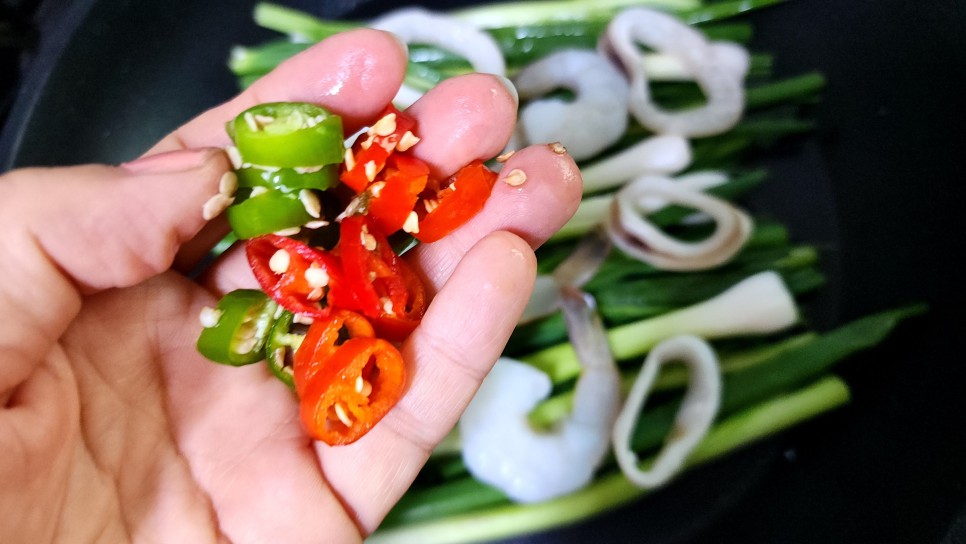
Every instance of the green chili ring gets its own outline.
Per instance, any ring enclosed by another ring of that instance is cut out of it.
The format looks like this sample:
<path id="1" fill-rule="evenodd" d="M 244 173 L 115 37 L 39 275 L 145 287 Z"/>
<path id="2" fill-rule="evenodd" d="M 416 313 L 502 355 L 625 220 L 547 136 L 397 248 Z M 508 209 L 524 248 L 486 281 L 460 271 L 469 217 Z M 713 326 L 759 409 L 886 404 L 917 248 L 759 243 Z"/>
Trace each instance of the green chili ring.
<path id="1" fill-rule="evenodd" d="M 321 167 L 317 170 L 302 171 L 292 168 L 285 168 L 268 170 L 256 167 L 247 167 L 237 170 L 238 184 L 240 188 L 264 187 L 285 192 L 296 192 L 302 189 L 326 190 L 335 186 L 339 183 L 339 164 L 331 164 Z"/>
<path id="2" fill-rule="evenodd" d="M 304 203 L 300 199 L 298 193 L 286 193 L 276 190 L 269 190 L 263 193 L 244 199 L 228 208 L 226 214 L 230 226 L 239 239 L 247 239 L 295 227 L 299 227 L 315 219 L 306 211 Z"/>
<path id="3" fill-rule="evenodd" d="M 197 349 L 204 356 L 213 361 L 234 366 L 240 366 L 254 363 L 265 359 L 264 348 L 275 320 L 278 305 L 260 290 L 244 289 L 230 292 L 221 299 L 214 310 L 207 309 L 208 316 L 216 321 L 203 329 L 197 342 Z"/>
<path id="4" fill-rule="evenodd" d="M 244 163 L 279 168 L 314 167 L 340 163 L 344 157 L 344 136 L 341 118 L 314 104 L 291 102 L 278 102 L 257 105 L 243 112 L 227 125 L 228 131 L 234 142 Z"/>
<path id="5" fill-rule="evenodd" d="M 304 337 L 304 330 L 308 327 L 294 322 L 294 314 L 285 310 L 276 321 L 269 335 L 266 346 L 266 362 L 273 375 L 294 390 L 294 382 L 292 361 L 294 353 L 301 344 Z M 303 333 L 295 332 L 299 329 L 303 329 Z"/>

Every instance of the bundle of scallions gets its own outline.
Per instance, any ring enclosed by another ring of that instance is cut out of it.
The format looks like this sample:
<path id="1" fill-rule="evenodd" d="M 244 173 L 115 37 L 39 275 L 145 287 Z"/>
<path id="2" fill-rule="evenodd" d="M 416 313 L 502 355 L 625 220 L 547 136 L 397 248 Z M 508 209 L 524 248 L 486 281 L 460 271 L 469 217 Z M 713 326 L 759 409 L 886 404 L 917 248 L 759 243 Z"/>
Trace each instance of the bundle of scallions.
<path id="1" fill-rule="evenodd" d="M 688 458 L 687 466 L 701 464 L 842 405 L 850 398 L 847 384 L 831 372 L 832 366 L 856 352 L 879 344 L 901 320 L 925 310 L 919 305 L 874 314 L 825 332 L 810 331 L 805 320 L 778 332 L 733 338 L 726 330 L 709 337 L 719 357 L 722 379 L 720 406 L 712 428 Z M 693 272 L 666 271 L 613 250 L 582 289 L 594 297 L 627 390 L 644 356 L 659 342 L 676 334 L 703 331 L 699 315 L 681 313 L 757 274 L 772 270 L 797 299 L 824 285 L 816 246 L 795 242 L 783 224 L 759 214 L 749 238 L 735 255 L 721 265 Z M 529 504 L 514 503 L 501 491 L 471 477 L 460 454 L 458 435 L 441 446 L 410 489 L 372 537 L 371 542 L 462 542 L 491 540 L 563 526 L 634 501 L 647 492 L 626 479 L 611 459 L 604 463 L 589 486 L 564 496 Z M 534 61 L 562 49 L 594 49 L 609 21 L 622 9 L 641 5 L 671 13 L 713 39 L 749 45 L 753 29 L 743 14 L 782 2 L 778 0 L 538 0 L 464 8 L 447 14 L 485 30 L 499 45 L 510 78 Z M 768 179 L 768 172 L 746 166 L 777 142 L 807 134 L 815 128 L 807 113 L 819 98 L 825 79 L 816 72 L 776 80 L 770 54 L 752 53 L 746 79 L 743 119 L 724 134 L 692 139 L 689 171 L 713 170 L 727 173 L 727 180 L 706 190 L 711 195 L 734 202 Z M 548 429 L 568 414 L 578 367 L 563 318 L 558 312 L 517 326 L 504 354 L 535 365 L 552 377 L 554 394 L 529 414 L 531 425 Z M 244 87 L 289 57 L 332 34 L 367 24 L 363 21 L 326 20 L 275 4 L 258 4 L 254 14 L 256 24 L 285 35 L 277 40 L 232 49 L 229 66 Z M 645 458 L 658 450 L 673 425 L 687 377 L 678 367 L 663 372 L 655 385 L 657 397 L 638 418 L 631 440 L 632 449 Z M 540 273 L 549 274 L 573 252 L 579 238 L 599 224 L 602 205 L 618 187 L 589 186 L 577 216 L 538 252 Z M 406 85 L 424 91 L 445 78 L 473 70 L 465 59 L 432 45 L 411 44 Z M 702 91 L 693 83 L 672 78 L 651 83 L 652 98 L 668 108 L 683 108 L 702 102 Z M 698 239 L 709 234 L 707 225 L 688 221 L 694 210 L 672 204 L 652 214 L 649 221 L 681 237 Z M 621 138 L 598 155 L 582 161 L 582 168 L 627 149 L 651 134 L 632 120 Z"/>

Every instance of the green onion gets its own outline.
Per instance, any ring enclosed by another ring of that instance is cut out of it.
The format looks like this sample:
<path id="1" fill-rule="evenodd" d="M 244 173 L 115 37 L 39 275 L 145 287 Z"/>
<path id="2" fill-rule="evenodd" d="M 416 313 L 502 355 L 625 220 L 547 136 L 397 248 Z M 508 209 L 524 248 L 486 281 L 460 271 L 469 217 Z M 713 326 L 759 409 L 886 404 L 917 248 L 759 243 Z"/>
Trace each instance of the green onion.
<path id="1" fill-rule="evenodd" d="M 783 2 L 786 0 L 728 0 L 717 2 L 709 3 L 682 14 L 682 18 L 690 24 L 695 24 L 704 22 L 721 20 L 745 14 L 751 11 L 775 5 Z"/>
<path id="2" fill-rule="evenodd" d="M 388 544 L 418 542 L 423 544 L 470 543 L 510 537 L 558 527 L 584 520 L 636 500 L 645 495 L 646 491 L 632 484 L 620 473 L 604 475 L 581 491 L 554 500 L 533 504 L 501 504 L 488 508 L 423 522 L 414 522 L 378 530 L 366 541 L 371 544 Z M 690 467 L 712 460 L 845 404 L 849 399 L 849 392 L 845 383 L 837 377 L 827 377 L 815 383 L 793 392 L 777 396 L 717 423 L 689 458 Z M 448 500 L 456 500 L 451 494 Z"/>
<path id="3" fill-rule="evenodd" d="M 354 29 L 358 27 L 359 23 L 328 20 L 323 20 L 301 11 L 275 4 L 262 2 L 255 5 L 253 17 L 255 21 L 259 26 L 285 34 L 299 41 L 317 42 L 337 33 Z"/>
<path id="4" fill-rule="evenodd" d="M 595 1 L 577 0 L 551 0 L 547 1 L 533 1 L 494 3 L 460 9 L 452 12 L 455 17 L 471 22 L 482 28 L 489 28 L 530 25 L 541 23 L 578 20 L 582 21 L 608 19 L 621 10 L 629 7 L 642 6 L 679 13 L 694 10 L 701 6 L 700 0 L 599 0 Z"/>

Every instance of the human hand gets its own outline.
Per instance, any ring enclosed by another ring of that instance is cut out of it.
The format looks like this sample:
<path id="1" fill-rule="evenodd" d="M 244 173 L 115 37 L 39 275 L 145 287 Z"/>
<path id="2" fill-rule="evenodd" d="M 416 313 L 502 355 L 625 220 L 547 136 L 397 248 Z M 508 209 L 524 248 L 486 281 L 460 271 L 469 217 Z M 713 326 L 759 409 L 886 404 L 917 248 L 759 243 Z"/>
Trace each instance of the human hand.
<path id="1" fill-rule="evenodd" d="M 195 282 L 184 276 L 228 229 L 221 218 L 206 225 L 200 210 L 227 169 L 225 122 L 256 102 L 315 101 L 342 115 L 349 131 L 377 115 L 390 100 L 404 76 L 405 51 L 395 39 L 378 31 L 360 30 L 336 36 L 284 64 L 230 102 L 206 112 L 160 142 L 141 159 L 116 167 L 98 165 L 14 171 L 0 178 L 0 308 L 0 402 L 0 482 L 0 541 L 305 542 L 356 542 L 375 529 L 455 422 L 502 348 L 528 298 L 536 268 L 532 250 L 572 215 L 580 196 L 580 178 L 572 159 L 543 145 L 517 151 L 503 170 L 522 169 L 529 179 L 517 188 L 498 181 L 484 212 L 445 239 L 419 247 L 406 257 L 422 274 L 433 299 L 420 326 L 402 346 L 412 380 L 401 402 L 367 435 L 352 445 L 334 448 L 312 442 L 300 427 L 296 398 L 261 365 L 233 368 L 210 363 L 196 353 L 199 311 L 232 289 L 257 286 L 242 253 L 232 250 Z M 450 174 L 465 162 L 498 154 L 510 135 L 516 111 L 516 97 L 493 76 L 472 75 L 445 82 L 408 110 L 419 120 L 422 142 L 414 150 L 440 174 Z"/>

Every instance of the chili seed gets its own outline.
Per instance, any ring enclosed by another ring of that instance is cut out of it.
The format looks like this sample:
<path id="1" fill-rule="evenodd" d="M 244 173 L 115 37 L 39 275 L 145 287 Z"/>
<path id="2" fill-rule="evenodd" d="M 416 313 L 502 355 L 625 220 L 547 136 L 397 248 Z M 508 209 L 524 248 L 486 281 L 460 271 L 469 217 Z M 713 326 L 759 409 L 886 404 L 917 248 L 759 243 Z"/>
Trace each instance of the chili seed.
<path id="1" fill-rule="evenodd" d="M 317 288 L 328 286 L 329 281 L 329 276 L 326 271 L 313 263 L 304 273 L 306 281 L 310 287 Z"/>
<path id="2" fill-rule="evenodd" d="M 237 147 L 233 146 L 228 146 L 226 149 L 226 153 L 234 170 L 242 169 L 243 164 L 243 160 L 240 152 Z"/>
<path id="3" fill-rule="evenodd" d="M 377 182 L 371 184 L 367 189 L 367 190 L 372 197 L 378 197 L 379 195 L 386 185 L 386 182 L 381 181 Z"/>
<path id="4" fill-rule="evenodd" d="M 204 203 L 202 211 L 203 218 L 206 220 L 210 220 L 217 216 L 230 206 L 234 202 L 234 198 L 220 193 L 211 197 Z"/>
<path id="5" fill-rule="evenodd" d="M 321 203 L 317 195 L 309 189 L 302 189 L 299 193 L 299 199 L 308 214 L 312 217 L 316 219 L 320 217 L 322 208 Z"/>
<path id="6" fill-rule="evenodd" d="M 306 166 L 294 167 L 293 170 L 297 173 L 302 174 L 315 173 L 321 171 L 324 167 L 324 165 L 320 165 L 316 166 Z"/>
<path id="7" fill-rule="evenodd" d="M 285 249 L 278 249 L 272 256 L 269 261 L 269 268 L 276 274 L 283 274 L 288 270 L 291 260 L 290 254 Z"/>
<path id="8" fill-rule="evenodd" d="M 422 202 L 427 213 L 432 213 L 439 205 L 438 200 L 434 199 L 426 199 Z"/>
<path id="9" fill-rule="evenodd" d="M 248 127 L 251 131 L 256 132 L 260 130 L 261 128 L 255 119 L 254 115 L 250 112 L 246 112 L 243 117 Z"/>
<path id="10" fill-rule="evenodd" d="M 510 159 L 515 153 L 515 151 L 514 150 L 510 150 L 496 157 L 495 160 L 500 163 L 504 163 Z"/>
<path id="11" fill-rule="evenodd" d="M 406 131 L 402 136 L 396 147 L 397 151 L 404 152 L 411 148 L 421 140 L 410 131 Z"/>
<path id="12" fill-rule="evenodd" d="M 317 301 L 321 300 L 324 294 L 324 291 L 322 287 L 314 287 L 306 296 L 307 299 L 313 301 Z"/>
<path id="13" fill-rule="evenodd" d="M 310 221 L 303 225 L 305 228 L 312 229 L 316 229 L 327 226 L 331 223 L 325 220 L 316 220 L 314 221 Z"/>
<path id="14" fill-rule="evenodd" d="M 566 154 L 567 152 L 566 148 L 559 142 L 553 142 L 548 145 L 553 152 L 560 155 Z"/>
<path id="15" fill-rule="evenodd" d="M 402 227 L 403 231 L 411 234 L 415 234 L 419 232 L 418 214 L 414 211 L 411 211 L 407 217 Z"/>
<path id="16" fill-rule="evenodd" d="M 512 169 L 503 180 L 508 185 L 515 187 L 522 185 L 527 179 L 526 173 L 519 169 Z"/>
<path id="17" fill-rule="evenodd" d="M 274 232 L 273 234 L 280 236 L 293 236 L 299 233 L 301 229 L 297 226 L 289 228 L 283 229 Z"/>
<path id="18" fill-rule="evenodd" d="M 356 378 L 355 384 L 355 388 L 356 392 L 360 393 L 367 398 L 372 392 L 372 385 L 367 381 L 362 378 L 362 375 Z"/>
<path id="19" fill-rule="evenodd" d="M 199 315 L 199 321 L 204 328 L 210 328 L 216 326 L 222 314 L 223 313 L 219 309 L 207 307 L 203 307 Z"/>
<path id="20" fill-rule="evenodd" d="M 250 197 L 255 197 L 268 192 L 270 190 L 266 187 L 262 186 L 257 186 L 251 189 Z"/>
<path id="21" fill-rule="evenodd" d="M 273 123 L 275 120 L 275 118 L 270 116 L 264 115 L 254 115 L 253 117 L 254 121 L 258 124 L 260 128 L 266 125 Z"/>
<path id="22" fill-rule="evenodd" d="M 335 403 L 333 407 L 337 417 L 342 423 L 348 427 L 351 427 L 353 423 L 348 414 L 345 406 L 341 403 Z"/>
<path id="23" fill-rule="evenodd" d="M 367 226 L 363 225 L 361 232 L 361 242 L 364 247 L 369 251 L 375 251 L 377 244 L 375 237 L 368 232 Z"/>
<path id="24" fill-rule="evenodd" d="M 219 181 L 219 193 L 231 197 L 234 195 L 238 187 L 238 179 L 236 173 L 229 171 L 223 174 Z"/>
<path id="25" fill-rule="evenodd" d="M 306 325 L 310 325 L 314 323 L 314 319 L 310 316 L 303 314 L 296 313 L 293 317 L 293 323 L 301 324 Z"/>
<path id="26" fill-rule="evenodd" d="M 347 170 L 351 170 L 355 168 L 355 163 L 356 165 L 355 158 L 353 152 L 351 148 L 347 148 L 345 152 L 344 159 L 345 166 Z"/>
<path id="27" fill-rule="evenodd" d="M 370 182 L 374 181 L 376 174 L 376 165 L 374 161 L 367 161 L 364 166 L 366 178 Z"/>
<path id="28" fill-rule="evenodd" d="M 390 113 L 377 121 L 372 127 L 373 133 L 378 136 L 387 136 L 396 130 L 396 113 Z"/>

